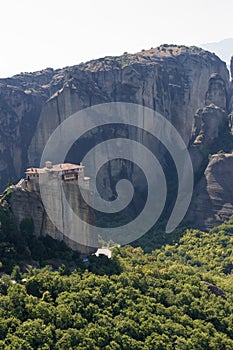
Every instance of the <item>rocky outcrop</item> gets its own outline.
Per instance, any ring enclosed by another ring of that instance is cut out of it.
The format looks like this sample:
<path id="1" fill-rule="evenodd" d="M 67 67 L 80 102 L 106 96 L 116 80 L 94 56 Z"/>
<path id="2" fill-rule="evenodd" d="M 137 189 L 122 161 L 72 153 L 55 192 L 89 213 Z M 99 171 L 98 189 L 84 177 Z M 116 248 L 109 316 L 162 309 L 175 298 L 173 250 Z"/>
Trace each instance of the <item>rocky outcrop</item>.
<path id="1" fill-rule="evenodd" d="M 156 110 L 166 117 L 177 129 L 188 145 L 192 136 L 193 117 L 197 108 L 204 106 L 206 101 L 206 93 L 209 87 L 209 78 L 215 71 L 221 76 L 226 86 L 229 82 L 229 77 L 225 64 L 216 56 L 197 48 L 192 48 L 172 46 L 162 46 L 162 47 L 142 52 L 132 55 L 128 54 L 118 57 L 108 57 L 90 62 L 70 69 L 67 81 L 59 92 L 51 97 L 44 105 L 35 135 L 32 140 L 28 155 L 30 164 L 38 165 L 45 145 L 53 130 L 64 120 L 78 110 L 100 103 L 115 101 L 123 101 L 141 104 Z M 119 127 L 115 126 L 110 129 L 100 128 L 93 134 L 86 135 L 69 160 L 75 163 L 81 162 L 80 158 L 75 158 L 80 153 L 84 154 L 94 145 L 99 143 L 109 137 L 129 135 L 135 139 L 149 139 L 141 136 L 138 132 L 134 133 L 125 126 L 119 131 Z M 123 175 L 132 180 L 132 166 L 124 162 L 120 168 L 118 161 L 112 163 L 103 171 L 101 188 L 108 184 L 112 184 Z M 152 150 L 164 165 L 164 156 L 166 151 L 156 143 Z M 108 189 L 108 198 L 114 196 L 113 191 Z M 153 145 L 153 141 L 146 143 Z"/>
<path id="2" fill-rule="evenodd" d="M 208 156 L 212 153 L 212 149 L 214 149 L 214 143 L 219 136 L 220 136 L 222 132 L 228 129 L 228 119 L 226 111 L 218 107 L 213 104 L 198 110 L 194 117 L 193 140 L 194 140 L 189 149 L 190 155 L 192 160 L 194 172 L 196 174 L 201 171 L 202 171 L 204 166 L 206 166 L 208 160 Z"/>
<path id="3" fill-rule="evenodd" d="M 224 291 L 215 285 L 205 281 L 203 281 L 206 286 L 211 293 L 217 295 L 215 296 L 219 296 L 223 298 L 223 299 L 227 299 L 226 294 Z"/>
<path id="4" fill-rule="evenodd" d="M 231 77 L 233 80 L 233 55 L 231 58 L 230 67 Z"/>
<path id="5" fill-rule="evenodd" d="M 137 103 L 155 109 L 167 118 L 176 127 L 187 144 L 190 142 L 194 114 L 196 110 L 204 105 L 210 77 L 214 72 L 218 73 L 226 85 L 229 81 L 228 71 L 225 64 L 216 56 L 201 49 L 173 46 L 164 46 L 132 55 L 127 54 L 119 57 L 106 57 L 102 59 L 92 61 L 69 70 L 68 79 L 61 90 L 47 101 L 43 108 L 36 133 L 32 140 L 29 150 L 29 163 L 37 165 L 44 147 L 52 131 L 64 120 L 73 113 L 84 108 L 95 104 L 113 101 L 123 101 Z M 104 138 L 103 131 L 99 130 L 99 141 Z"/>
<path id="6" fill-rule="evenodd" d="M 45 213 L 43 205 L 41 200 L 39 194 L 35 192 L 31 192 L 19 189 L 15 189 L 12 193 L 9 199 L 9 206 L 15 217 L 17 225 L 19 229 L 21 221 L 26 218 L 29 219 L 33 219 L 34 227 L 34 235 L 38 236 L 42 235 L 42 229 L 43 221 Z"/>
<path id="7" fill-rule="evenodd" d="M 215 105 L 210 105 L 210 106 L 199 109 L 194 118 L 194 145 L 201 145 L 199 144 L 211 145 L 214 140 L 221 134 L 221 129 L 222 129 L 228 126 L 228 121 L 226 113 L 224 110 Z"/>
<path id="8" fill-rule="evenodd" d="M 226 115 L 233 110 L 233 86 L 229 87 L 229 75 L 225 64 L 215 55 L 198 48 L 172 45 L 164 45 L 157 48 L 133 54 L 127 54 L 117 57 L 107 57 L 59 70 L 48 69 L 40 72 L 23 74 L 7 79 L 0 79 L 0 190 L 4 188 L 7 182 L 13 178 L 19 178 L 27 166 L 38 166 L 45 145 L 50 135 L 60 123 L 74 113 L 87 107 L 102 103 L 114 101 L 132 102 L 149 107 L 159 112 L 169 120 L 174 125 L 189 147 L 196 173 L 203 173 L 208 161 L 208 154 L 212 152 L 213 146 L 226 126 Z M 73 153 L 70 153 L 70 161 L 77 164 L 89 148 L 109 137 L 128 137 L 129 133 L 127 126 L 123 127 L 113 126 L 108 129 L 100 128 L 86 135 Z M 108 166 L 102 173 L 102 186 L 112 186 L 117 177 L 137 178 L 131 165 L 117 160 Z M 131 132 L 132 138 L 143 140 L 146 145 L 150 144 L 162 164 L 166 164 L 166 150 L 157 143 L 150 142 L 150 136 L 143 138 L 141 132 Z M 39 211 L 36 234 L 50 232 L 53 237 L 62 238 L 43 213 Z M 26 202 L 32 200 L 30 208 L 26 203 L 23 211 L 17 214 L 16 206 L 12 201 L 12 206 L 20 220 L 24 212 L 31 216 L 36 212 L 36 206 L 40 207 L 38 200 L 25 197 L 30 195 L 22 192 L 19 198 L 14 197 L 17 204 L 24 198 Z M 215 202 L 211 202 L 214 207 L 208 213 L 209 217 L 216 212 Z M 200 221 L 200 227 L 210 227 L 206 220 Z M 206 171 L 212 172 L 211 161 Z M 113 194 L 112 189 L 108 193 L 109 199 Z M 192 210 L 190 215 L 195 221 L 195 216 Z M 200 183 L 205 182 L 205 174 Z"/>
<path id="9" fill-rule="evenodd" d="M 191 223 L 191 225 L 203 230 L 208 230 L 216 226 L 229 219 L 233 211 L 233 178 L 232 174 L 233 168 L 233 153 L 231 154 L 216 154 L 212 156 L 202 178 L 196 186 L 190 208 L 186 220 Z"/>
<path id="10" fill-rule="evenodd" d="M 6 182 L 18 179 L 21 175 L 27 161 L 27 151 L 33 135 L 35 131 L 35 126 L 39 118 L 43 101 L 45 101 L 44 97 L 38 94 L 28 90 L 23 91 L 21 88 L 0 83 L 0 185 L 0 190 L 2 190 Z"/>
<path id="11" fill-rule="evenodd" d="M 14 215 L 18 228 L 23 219 L 32 219 L 34 224 L 34 234 L 38 236 L 44 235 L 48 235 L 55 239 L 64 241 L 68 246 L 74 250 L 78 250 L 81 254 L 85 256 L 95 252 L 98 245 L 97 238 L 91 232 L 88 223 L 93 224 L 95 219 L 93 210 L 89 207 L 83 199 L 76 181 L 67 183 L 63 183 L 64 192 L 76 215 L 78 215 L 83 222 L 82 227 L 76 227 L 75 231 L 77 235 L 74 240 L 69 234 L 66 235 L 58 229 L 50 219 L 46 211 L 39 192 L 29 191 L 22 188 L 15 188 L 8 199 L 10 208 Z M 63 215 L 61 208 L 61 203 L 58 201 L 61 195 L 59 187 L 50 186 L 48 191 L 51 201 L 51 210 L 54 211 L 54 216 Z M 68 214 L 61 218 L 64 227 L 64 232 L 70 232 L 73 220 Z M 80 244 L 80 235 L 85 238 L 84 244 Z"/>
<path id="12" fill-rule="evenodd" d="M 65 72 L 61 73 L 52 69 L 47 69 L 42 71 L 33 73 L 27 73 L 19 75 L 6 79 L 0 79 L 0 192 L 4 189 L 7 183 L 13 181 L 17 181 L 22 175 L 28 163 L 28 149 L 35 132 L 42 108 L 48 98 L 56 91 L 63 86 Z"/>
<path id="13" fill-rule="evenodd" d="M 233 126 L 233 57 L 232 55 L 230 68 L 231 72 L 231 75 L 232 79 L 229 92 L 229 111 L 231 114 L 231 123 Z"/>
<path id="14" fill-rule="evenodd" d="M 203 174 L 209 160 L 209 155 L 219 151 L 215 144 L 219 137 L 223 134 L 230 131 L 229 128 L 229 122 L 226 111 L 227 95 L 227 91 L 226 84 L 220 76 L 216 74 L 212 74 L 209 80 L 208 89 L 206 95 L 205 102 L 206 106 L 202 108 L 198 109 L 194 117 L 194 121 L 192 133 L 192 139 L 189 147 L 189 151 L 192 161 L 194 173 L 197 181 Z"/>
<path id="15" fill-rule="evenodd" d="M 209 81 L 209 85 L 205 100 L 205 105 L 209 106 L 207 105 L 213 104 L 225 110 L 227 107 L 227 94 L 226 83 L 222 77 L 218 74 L 214 73 L 215 74 L 212 74 Z"/>
<path id="16" fill-rule="evenodd" d="M 226 84 L 228 83 L 228 74 L 225 63 L 221 61 L 218 57 L 203 50 L 193 47 L 163 45 L 161 47 L 133 54 L 127 54 L 117 57 L 107 57 L 64 69 L 56 70 L 49 68 L 40 72 L 20 74 L 8 79 L 0 79 L 0 191 L 4 189 L 7 183 L 22 176 L 25 168 L 32 165 L 39 165 L 40 158 L 45 144 L 49 136 L 59 123 L 75 112 L 89 106 L 110 101 L 124 101 L 138 103 L 153 108 L 169 119 L 178 130 L 188 145 L 190 140 L 194 113 L 200 107 L 204 105 L 209 78 L 214 72 L 218 73 Z M 100 131 L 99 140 L 104 137 L 104 132 Z"/>
<path id="17" fill-rule="evenodd" d="M 233 139 L 230 133 L 229 121 L 227 113 L 227 103 L 228 97 L 226 85 L 222 78 L 219 75 L 215 74 L 210 77 L 208 89 L 205 102 L 207 106 L 198 110 L 194 118 L 193 137 L 193 141 L 190 146 L 190 153 L 196 178 L 200 180 L 195 187 L 191 204 L 186 219 L 194 226 L 203 230 L 208 230 L 228 219 L 232 214 L 233 197 L 231 172 L 233 171 L 233 154 L 227 152 L 233 151 Z M 212 155 L 218 151 L 221 153 Z"/>

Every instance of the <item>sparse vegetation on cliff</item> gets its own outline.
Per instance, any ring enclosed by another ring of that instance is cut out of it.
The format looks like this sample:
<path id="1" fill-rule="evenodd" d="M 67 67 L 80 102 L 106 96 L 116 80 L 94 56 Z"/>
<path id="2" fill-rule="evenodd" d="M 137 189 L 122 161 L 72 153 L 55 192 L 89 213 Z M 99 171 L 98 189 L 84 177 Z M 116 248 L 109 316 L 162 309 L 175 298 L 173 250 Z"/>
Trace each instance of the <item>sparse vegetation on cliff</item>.
<path id="1" fill-rule="evenodd" d="M 208 57 L 209 53 L 201 48 L 194 46 L 189 47 L 184 45 L 163 44 L 158 47 L 154 48 L 153 47 L 147 50 L 143 49 L 139 52 L 133 54 L 126 52 L 120 56 L 108 56 L 101 58 L 89 61 L 81 64 L 80 68 L 83 70 L 92 69 L 99 70 L 103 70 L 113 68 L 117 68 L 117 67 L 121 68 L 130 64 L 151 61 L 155 61 L 163 57 L 172 56 L 170 55 L 178 56 L 182 54 L 191 54 L 200 55 Z"/>
<path id="2" fill-rule="evenodd" d="M 34 231 L 34 227 L 33 220 L 30 218 L 23 220 L 20 225 L 20 230 L 18 230 L 12 214 L 7 208 L 0 208 L 0 260 L 2 264 L 0 270 L 10 274 L 15 265 L 19 265 L 25 269 L 26 265 L 35 264 L 41 266 L 45 265 L 48 260 L 56 259 L 64 262 L 67 264 L 74 264 L 74 266 L 83 266 L 78 253 L 70 249 L 62 242 L 55 240 L 48 236 L 42 237 L 37 237 L 33 235 Z"/>

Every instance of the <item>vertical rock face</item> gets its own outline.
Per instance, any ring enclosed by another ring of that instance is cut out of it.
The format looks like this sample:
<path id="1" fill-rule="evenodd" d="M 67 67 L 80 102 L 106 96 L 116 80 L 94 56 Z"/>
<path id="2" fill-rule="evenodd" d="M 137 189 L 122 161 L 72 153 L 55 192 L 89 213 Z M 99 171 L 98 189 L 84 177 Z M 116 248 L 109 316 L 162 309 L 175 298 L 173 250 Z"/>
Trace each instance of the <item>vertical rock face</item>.
<path id="1" fill-rule="evenodd" d="M 191 225 L 204 230 L 208 230 L 230 218 L 233 211 L 233 185 L 232 181 L 233 163 L 233 154 L 227 152 L 232 152 L 233 148 L 233 139 L 230 133 L 228 114 L 231 107 L 227 107 L 228 95 L 225 83 L 219 75 L 213 74 L 210 79 L 209 86 L 206 96 L 206 103 L 208 106 L 199 110 L 195 116 L 193 134 L 193 142 L 190 147 L 190 154 L 193 162 L 194 170 L 197 174 L 201 169 L 205 170 L 203 175 L 195 187 L 191 204 L 186 219 Z M 218 151 L 225 154 L 215 154 L 210 157 L 212 153 Z M 216 147 L 223 147 L 219 149 Z"/>
<path id="2" fill-rule="evenodd" d="M 231 78 L 232 78 L 230 86 L 229 95 L 229 112 L 233 113 L 231 112 L 233 112 L 233 57 L 232 55 L 230 67 L 231 73 Z"/>
<path id="3" fill-rule="evenodd" d="M 173 124 L 189 147 L 196 173 L 203 171 L 208 162 L 208 155 L 226 127 L 227 113 L 233 111 L 233 85 L 229 86 L 229 76 L 226 64 L 213 54 L 195 47 L 173 46 L 164 45 L 160 47 L 135 54 L 126 54 L 119 57 L 107 57 L 55 71 L 49 69 L 39 72 L 19 75 L 9 79 L 0 79 L 0 191 L 11 178 L 19 178 L 27 166 L 38 166 L 47 140 L 58 125 L 72 114 L 93 105 L 114 101 L 130 102 L 149 107 L 159 112 Z M 40 200 L 29 193 L 20 192 L 13 195 L 12 209 L 19 221 L 24 217 L 36 216 L 36 234 L 49 233 L 55 238 L 66 240 L 73 248 L 76 244 L 54 227 L 41 205 Z M 111 137 L 129 137 L 128 126 L 114 126 L 107 129 L 100 127 L 85 136 L 78 149 L 83 155 L 91 146 Z M 132 166 L 116 159 L 102 172 L 102 185 L 111 187 L 115 179 L 123 175 L 129 178 L 136 177 Z M 80 212 L 81 217 L 92 217 L 92 213 L 79 200 L 72 197 L 72 191 L 68 189 L 67 195 Z M 218 201 L 213 202 L 213 193 L 203 199 L 199 197 L 199 203 L 204 203 L 202 207 L 210 205 L 212 211 L 205 211 L 209 216 L 216 211 Z M 166 161 L 165 150 L 157 143 L 153 143 L 153 150 L 163 165 Z M 150 144 L 150 137 L 144 138 L 141 132 L 132 131 L 130 137 Z M 215 169 L 210 163 L 202 180 L 202 184 L 212 180 L 211 172 Z M 199 224 L 204 227 L 207 220 L 203 219 Z M 71 162 L 78 163 L 80 159 L 71 158 Z M 108 195 L 109 199 L 114 194 L 110 188 Z M 221 207 L 227 198 L 222 196 Z M 195 219 L 192 209 L 189 218 Z M 233 74 L 233 60 L 230 67 Z M 226 164 L 232 164 L 227 159 Z M 72 157 L 76 156 L 74 151 Z"/>
<path id="4" fill-rule="evenodd" d="M 233 55 L 231 58 L 230 67 L 231 77 L 233 80 Z"/>
<path id="5" fill-rule="evenodd" d="M 60 76 L 57 71 L 51 69 L 47 69 L 39 72 L 17 75 L 11 78 L 5 79 L 0 79 L 0 190 L 1 192 L 9 181 L 17 181 L 24 171 L 28 162 L 28 149 L 35 132 L 38 121 L 41 113 L 42 107 L 51 94 L 63 85 L 64 77 Z"/>
<path id="6" fill-rule="evenodd" d="M 194 118 L 193 138 L 194 142 L 190 145 L 189 150 L 193 165 L 194 173 L 196 174 L 201 171 L 202 171 L 208 160 L 208 155 L 212 152 L 214 142 L 220 135 L 222 131 L 228 129 L 228 120 L 226 112 L 222 109 L 214 105 L 210 105 L 210 106 L 199 109 L 196 114 Z"/>
<path id="7" fill-rule="evenodd" d="M 233 178 L 232 174 L 233 168 L 233 154 L 217 154 L 212 156 L 203 176 L 195 189 L 193 199 L 186 219 L 196 227 L 204 230 L 208 230 L 228 219 L 232 215 L 233 209 Z"/>
<path id="8" fill-rule="evenodd" d="M 40 115 L 42 103 L 45 99 L 41 96 L 30 91 L 23 91 L 17 87 L 5 85 L 0 83 L 0 184 L 7 185 L 6 182 L 10 180 L 17 180 L 21 175 L 27 159 L 27 151 L 33 135 L 35 131 L 35 125 L 36 125 Z M 0 185 L 0 189 L 3 187 Z"/>
<path id="9" fill-rule="evenodd" d="M 210 76 L 214 72 L 218 73 L 227 84 L 228 76 L 226 65 L 216 56 L 198 48 L 189 48 L 181 46 L 164 46 L 135 54 L 129 54 L 118 57 L 108 57 L 76 66 L 54 71 L 49 69 L 39 72 L 18 75 L 8 79 L 0 79 L 0 191 L 4 188 L 8 181 L 19 178 L 28 165 L 38 165 L 45 144 L 52 131 L 65 119 L 73 113 L 86 107 L 101 103 L 113 101 L 124 101 L 138 103 L 155 109 L 169 119 L 178 130 L 187 144 L 190 140 L 194 113 L 198 108 L 203 106 Z M 103 137 L 101 131 L 99 138 Z"/>
<path id="10" fill-rule="evenodd" d="M 227 106 L 227 94 L 226 83 L 223 79 L 219 74 L 213 73 L 215 74 L 212 74 L 210 79 L 209 81 L 209 85 L 208 90 L 206 94 L 205 104 L 208 106 L 212 103 L 217 106 L 225 110 Z"/>
<path id="11" fill-rule="evenodd" d="M 53 186 L 48 186 L 48 194 L 50 201 L 50 213 L 53 217 L 57 218 L 61 225 L 58 228 L 53 220 L 52 222 L 46 211 L 39 192 L 29 191 L 19 188 L 14 190 L 10 198 L 10 206 L 16 220 L 17 225 L 19 227 L 22 220 L 26 218 L 32 218 L 34 223 L 34 234 L 38 236 L 43 235 L 48 235 L 57 240 L 64 240 L 69 247 L 80 252 L 83 255 L 88 255 L 96 251 L 96 247 L 98 246 L 97 238 L 92 233 L 88 223 L 93 224 L 95 220 L 93 210 L 86 204 L 81 195 L 78 186 L 77 181 L 71 181 L 73 182 L 63 183 L 64 194 L 71 206 L 72 210 L 70 213 L 64 211 L 62 207 L 60 199 L 62 195 L 61 187 L 56 184 Z M 74 220 L 73 215 L 77 215 L 82 221 L 81 227 L 72 227 L 75 221 Z M 70 235 L 72 231 L 74 234 Z"/>
<path id="12" fill-rule="evenodd" d="M 22 220 L 26 218 L 32 218 L 34 223 L 34 234 L 39 237 L 42 233 L 42 225 L 45 213 L 43 205 L 39 195 L 35 192 L 29 192 L 18 189 L 12 192 L 11 196 L 9 201 L 10 207 L 15 217 L 17 226 L 19 227 Z"/>
<path id="13" fill-rule="evenodd" d="M 70 69 L 64 86 L 58 93 L 51 97 L 43 107 L 36 133 L 33 138 L 29 150 L 29 164 L 37 165 L 44 147 L 51 133 L 59 124 L 73 113 L 86 107 L 101 103 L 113 101 L 123 101 L 141 104 L 156 110 L 166 117 L 177 129 L 187 144 L 190 140 L 194 114 L 197 109 L 205 105 L 205 97 L 209 82 L 210 75 L 215 72 L 219 74 L 219 81 L 228 84 L 228 72 L 224 63 L 214 55 L 197 48 L 175 47 L 162 47 L 133 55 L 126 55 L 114 58 L 108 57 L 87 63 Z M 217 98 L 214 94 L 215 85 L 219 84 L 215 80 L 212 89 L 212 95 Z M 104 138 L 99 129 L 99 139 Z M 207 96 L 208 101 L 213 96 Z"/>
<path id="14" fill-rule="evenodd" d="M 90 62 L 70 69 L 62 89 L 48 100 L 43 108 L 36 132 L 33 138 L 29 149 L 28 156 L 30 165 L 38 165 L 45 145 L 53 130 L 63 121 L 72 114 L 82 109 L 96 104 L 114 101 L 122 101 L 140 104 L 154 109 L 162 114 L 175 126 L 186 143 L 189 144 L 192 134 L 193 118 L 196 110 L 205 105 L 206 93 L 208 89 L 210 75 L 217 71 L 227 86 L 229 78 L 225 63 L 214 55 L 200 49 L 174 46 L 175 47 L 162 47 L 131 55 L 124 55 L 120 57 L 108 57 Z M 98 143 L 113 135 L 113 137 L 132 134 L 125 125 L 121 130 L 115 126 L 110 129 L 100 128 L 95 131 L 95 135 L 91 134 L 85 136 L 81 147 L 84 155 L 90 146 Z M 113 161 L 102 173 L 102 187 L 109 183 L 109 186 L 123 175 L 132 180 L 132 166 L 124 162 L 119 168 L 119 161 Z M 153 149 L 162 163 L 164 162 L 164 150 L 157 143 Z M 136 131 L 134 135 L 130 135 L 135 139 L 146 139 Z M 69 158 L 69 161 L 77 163 L 82 159 Z M 107 192 L 110 199 L 114 194 L 111 189 Z"/>
<path id="15" fill-rule="evenodd" d="M 205 147 L 210 149 L 215 139 L 219 137 L 222 131 L 228 129 L 228 121 L 226 108 L 227 104 L 227 91 L 226 82 L 217 74 L 212 74 L 209 80 L 208 89 L 206 94 L 205 103 L 205 107 L 198 109 L 194 117 L 194 122 L 193 127 L 191 145 L 190 150 L 192 153 L 192 149 L 198 147 L 201 151 Z"/>
<path id="16" fill-rule="evenodd" d="M 194 118 L 194 145 L 200 144 L 211 145 L 214 139 L 216 139 L 220 134 L 222 128 L 227 125 L 228 119 L 225 111 L 217 106 L 211 105 L 212 106 L 205 107 L 198 110 Z"/>

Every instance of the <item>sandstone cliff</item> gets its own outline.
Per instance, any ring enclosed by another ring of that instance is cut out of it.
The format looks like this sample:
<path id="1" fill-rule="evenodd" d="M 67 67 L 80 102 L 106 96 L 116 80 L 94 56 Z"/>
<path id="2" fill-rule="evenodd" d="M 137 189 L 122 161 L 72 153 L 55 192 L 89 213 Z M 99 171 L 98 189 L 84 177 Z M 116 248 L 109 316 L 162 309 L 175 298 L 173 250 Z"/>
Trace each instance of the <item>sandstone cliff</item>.
<path id="1" fill-rule="evenodd" d="M 44 235 L 48 235 L 58 240 L 63 240 L 68 246 L 74 250 L 78 250 L 84 256 L 95 252 L 98 245 L 97 238 L 91 232 L 89 228 L 88 223 L 94 224 L 94 212 L 83 200 L 78 187 L 77 181 L 73 181 L 68 183 L 63 183 L 64 192 L 75 214 L 78 215 L 83 222 L 82 226 L 74 228 L 75 237 L 71 237 L 69 233 L 71 230 L 73 222 L 72 214 L 64 214 L 61 209 L 61 205 L 60 198 L 62 194 L 60 186 L 48 186 L 48 195 L 51 201 L 51 209 L 55 217 L 59 215 L 63 226 L 63 232 L 60 231 L 50 219 L 46 211 L 39 192 L 30 191 L 23 188 L 15 188 L 12 193 L 9 200 L 10 208 L 14 215 L 18 228 L 22 220 L 26 218 L 32 219 L 34 224 L 34 234 L 38 236 Z M 79 241 L 83 241 L 83 236 L 85 240 L 82 245 Z"/>
<path id="2" fill-rule="evenodd" d="M 198 109 L 194 116 L 194 120 L 192 133 L 192 137 L 189 149 L 190 155 L 192 159 L 194 172 L 196 174 L 202 172 L 208 161 L 208 155 L 219 150 L 219 142 L 216 146 L 216 140 L 219 138 L 224 138 L 224 134 L 230 133 L 229 122 L 227 114 L 227 86 L 223 79 L 217 74 L 212 74 L 209 80 L 208 89 L 206 93 L 205 104 L 202 108 Z"/>
<path id="3" fill-rule="evenodd" d="M 9 181 L 17 181 L 22 175 L 28 163 L 28 149 L 35 132 L 37 123 L 40 117 L 42 108 L 49 96 L 63 86 L 64 76 L 57 71 L 49 69 L 40 72 L 20 74 L 8 79 L 0 79 L 0 192 L 4 189 L 6 185 Z"/>
<path id="4" fill-rule="evenodd" d="M 203 176 L 195 188 L 193 199 L 187 217 L 187 221 L 189 221 L 191 226 L 194 226 L 204 230 L 208 230 L 230 218 L 233 212 L 233 178 L 232 174 L 233 168 L 233 154 L 216 154 L 212 156 Z"/>
<path id="5" fill-rule="evenodd" d="M 159 112 L 172 122 L 188 145 L 192 137 L 192 127 L 196 110 L 205 105 L 206 101 L 211 99 L 213 95 L 217 99 L 221 99 L 221 93 L 218 97 L 213 90 L 216 84 L 213 84 L 212 95 L 207 94 L 209 83 L 209 79 L 212 74 L 218 74 L 219 79 L 227 90 L 229 82 L 229 75 L 225 64 L 215 55 L 194 47 L 190 48 L 182 46 L 165 46 L 134 54 L 128 54 L 118 57 L 107 57 L 71 68 L 67 74 L 67 78 L 62 89 L 48 100 L 43 107 L 36 131 L 29 148 L 28 156 L 30 164 L 38 165 L 45 145 L 50 135 L 59 124 L 73 113 L 84 108 L 100 103 L 115 101 L 122 101 L 136 103 L 149 107 Z M 109 129 L 100 128 L 93 134 L 86 135 L 71 156 L 70 162 L 78 162 L 82 159 L 74 158 L 81 152 L 86 153 L 90 147 L 104 140 L 108 137 L 124 136 L 130 134 L 133 139 L 145 140 L 145 145 L 151 144 L 152 150 L 160 160 L 162 164 L 166 164 L 165 155 L 166 151 L 157 143 L 151 141 L 149 135 L 145 138 L 136 130 L 128 130 L 126 125 L 122 128 L 114 126 Z M 124 175 L 132 181 L 133 176 L 132 167 L 127 162 L 123 162 L 119 168 L 119 161 L 114 161 L 102 171 L 100 188 L 108 187 L 108 199 L 115 195 L 111 185 Z M 136 186 L 141 186 L 137 182 Z"/>
<path id="6" fill-rule="evenodd" d="M 192 158 L 195 172 L 201 175 L 203 170 L 204 173 L 199 182 L 195 185 L 192 201 L 186 219 L 192 227 L 196 227 L 204 230 L 208 230 L 230 218 L 233 212 L 233 185 L 232 181 L 233 163 L 233 137 L 231 131 L 231 118 L 227 117 L 232 114 L 232 106 L 231 102 L 232 98 L 232 88 L 227 91 L 225 84 L 219 75 L 215 74 L 211 76 L 209 83 L 209 88 L 206 95 L 206 102 L 207 106 L 197 111 L 195 118 L 193 133 L 193 142 L 190 147 L 190 154 Z M 220 154 L 212 154 L 216 152 Z"/>
<path id="7" fill-rule="evenodd" d="M 172 122 L 179 132 L 190 149 L 195 171 L 200 179 L 208 163 L 208 154 L 222 149 L 221 137 L 228 133 L 227 116 L 233 109 L 233 84 L 229 85 L 229 74 L 225 64 L 215 55 L 198 48 L 172 45 L 164 45 L 157 48 L 133 54 L 125 54 L 119 57 L 107 57 L 78 65 L 54 71 L 50 68 L 40 72 L 21 74 L 8 79 L 0 79 L 0 191 L 10 179 L 19 178 L 27 166 L 38 166 L 45 145 L 50 135 L 59 124 L 73 113 L 90 106 L 101 103 L 115 101 L 122 101 L 136 103 L 149 107 L 159 112 Z M 37 234 L 45 231 L 47 226 L 54 236 L 59 238 L 60 233 L 54 231 L 39 205 L 37 200 L 27 198 L 30 194 L 18 193 L 12 206 L 13 210 L 19 210 L 18 217 L 21 218 L 20 209 L 16 209 L 21 202 L 31 201 L 31 205 L 25 204 L 24 212 L 31 218 L 38 211 Z M 128 133 L 127 127 L 120 129 L 116 127 L 107 130 L 100 127 L 94 134 L 85 136 L 78 149 L 79 153 L 73 152 L 72 157 L 83 155 L 92 145 L 101 141 L 112 135 L 127 137 Z M 123 173 L 132 179 L 133 169 L 127 164 L 114 162 L 102 174 L 102 185 L 108 182 L 110 186 Z M 153 151 L 158 154 L 161 163 L 166 164 L 165 150 L 155 143 Z M 207 211 L 210 218 L 216 214 L 216 202 L 206 202 L 206 206 L 211 206 L 211 211 Z M 195 216 L 191 208 L 190 218 L 195 221 Z M 229 142 L 223 151 L 230 152 Z M 78 163 L 81 158 L 73 158 L 72 161 Z M 205 227 L 203 219 L 199 226 Z M 134 138 L 140 137 L 139 133 L 135 133 Z M 198 184 L 194 196 L 198 193 Z M 112 197 L 111 190 L 107 196 Z M 233 60 L 230 67 L 233 71 Z M 206 172 L 201 182 L 206 178 Z M 213 171 L 211 166 L 208 171 Z"/>
<path id="8" fill-rule="evenodd" d="M 230 67 L 232 80 L 231 81 L 229 92 L 229 111 L 231 114 L 231 123 L 233 126 L 233 113 L 232 115 L 233 111 L 233 55 L 231 59 L 231 63 Z"/>
<path id="9" fill-rule="evenodd" d="M 100 103 L 115 101 L 121 101 L 137 103 L 155 109 L 171 121 L 178 130 L 186 143 L 190 142 L 194 114 L 197 109 L 205 104 L 206 94 L 211 74 L 218 73 L 227 87 L 229 83 L 229 75 L 225 64 L 218 57 L 203 50 L 193 47 L 162 46 L 158 48 L 142 52 L 132 55 L 128 54 L 118 57 L 107 57 L 89 62 L 70 69 L 63 87 L 59 92 L 55 94 L 44 104 L 36 132 L 30 146 L 28 155 L 30 164 L 38 164 L 43 148 L 51 133 L 59 124 L 73 113 L 86 107 Z M 103 139 L 103 132 L 99 131 L 99 140 Z"/>

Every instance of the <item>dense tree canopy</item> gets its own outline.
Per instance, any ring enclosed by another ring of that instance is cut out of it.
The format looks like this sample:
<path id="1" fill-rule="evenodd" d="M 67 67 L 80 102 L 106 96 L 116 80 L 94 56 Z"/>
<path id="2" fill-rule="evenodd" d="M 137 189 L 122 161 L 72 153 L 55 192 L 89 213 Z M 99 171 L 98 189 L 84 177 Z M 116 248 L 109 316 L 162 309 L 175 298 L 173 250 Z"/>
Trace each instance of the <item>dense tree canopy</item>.
<path id="1" fill-rule="evenodd" d="M 233 349 L 233 306 L 232 261 L 233 219 L 208 233 L 188 229 L 177 243 L 163 246 L 146 255 L 142 248 L 128 246 L 114 249 L 111 260 L 105 257 L 90 257 L 88 266 L 79 267 L 72 271 L 64 264 L 54 272 L 51 267 L 37 268 L 29 267 L 26 273 L 20 272 L 20 259 L 13 269 L 11 278 L 3 273 L 0 283 L 0 349 L 52 349 L 56 350 L 83 349 L 120 349 L 135 350 L 139 349 L 216 350 Z M 72 253 L 64 247 L 68 258 L 67 262 L 72 260 Z M 16 251 L 14 260 L 20 257 L 15 244 Z M 25 223 L 24 230 L 31 227 L 29 223 Z"/>

